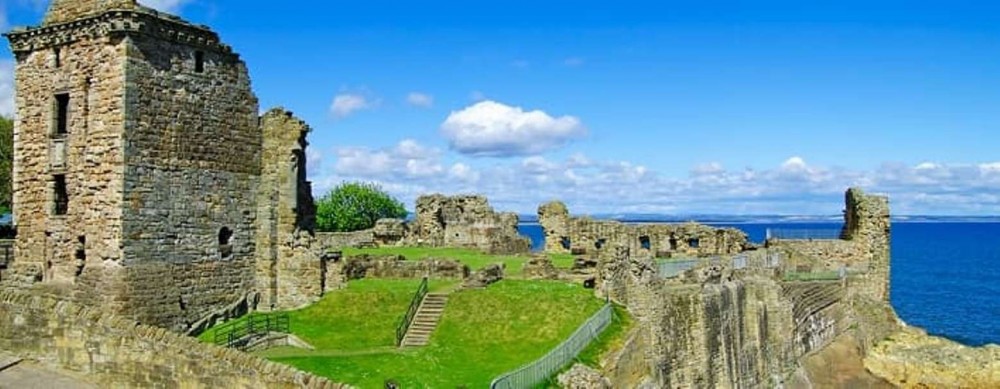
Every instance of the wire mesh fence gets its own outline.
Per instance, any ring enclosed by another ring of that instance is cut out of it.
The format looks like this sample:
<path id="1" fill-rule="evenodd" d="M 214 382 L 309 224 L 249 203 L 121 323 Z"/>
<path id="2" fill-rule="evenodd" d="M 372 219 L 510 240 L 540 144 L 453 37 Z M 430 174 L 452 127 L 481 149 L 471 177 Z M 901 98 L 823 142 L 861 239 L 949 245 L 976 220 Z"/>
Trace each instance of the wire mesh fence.
<path id="1" fill-rule="evenodd" d="M 833 228 L 829 229 L 766 229 L 766 240 L 837 240 L 841 239 L 841 230 Z"/>
<path id="2" fill-rule="evenodd" d="M 590 318 L 565 341 L 538 360 L 502 375 L 493 380 L 490 389 L 516 389 L 533 388 L 549 379 L 553 375 L 570 363 L 585 348 L 611 323 L 613 312 L 610 302 Z"/>

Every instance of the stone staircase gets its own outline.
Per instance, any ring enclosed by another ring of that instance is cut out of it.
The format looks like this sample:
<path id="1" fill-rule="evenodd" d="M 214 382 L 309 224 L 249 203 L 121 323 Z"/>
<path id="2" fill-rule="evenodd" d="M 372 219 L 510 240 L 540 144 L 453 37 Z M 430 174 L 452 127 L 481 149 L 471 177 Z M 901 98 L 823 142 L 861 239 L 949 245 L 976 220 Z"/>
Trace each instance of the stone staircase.
<path id="1" fill-rule="evenodd" d="M 423 300 L 408 330 L 401 343 L 401 347 L 419 347 L 427 345 L 433 332 L 436 328 L 441 317 L 448 299 L 448 295 L 441 293 L 428 293 Z"/>

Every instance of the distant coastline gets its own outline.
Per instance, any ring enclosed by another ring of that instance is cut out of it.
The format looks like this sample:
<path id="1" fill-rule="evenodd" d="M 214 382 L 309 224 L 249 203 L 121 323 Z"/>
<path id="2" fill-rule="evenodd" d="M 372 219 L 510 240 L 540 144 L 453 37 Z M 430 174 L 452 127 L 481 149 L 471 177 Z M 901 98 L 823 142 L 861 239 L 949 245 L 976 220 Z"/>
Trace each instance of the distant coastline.
<path id="1" fill-rule="evenodd" d="M 613 220 L 625 223 L 681 223 L 691 221 L 707 224 L 841 224 L 844 216 L 838 215 L 696 215 L 660 215 L 638 214 L 595 214 L 587 216 L 602 220 Z M 892 222 L 899 223 L 1000 223 L 1000 216 L 944 216 L 922 215 L 902 215 L 891 217 Z M 537 215 L 524 214 L 519 216 L 520 223 L 525 225 L 538 224 Z"/>

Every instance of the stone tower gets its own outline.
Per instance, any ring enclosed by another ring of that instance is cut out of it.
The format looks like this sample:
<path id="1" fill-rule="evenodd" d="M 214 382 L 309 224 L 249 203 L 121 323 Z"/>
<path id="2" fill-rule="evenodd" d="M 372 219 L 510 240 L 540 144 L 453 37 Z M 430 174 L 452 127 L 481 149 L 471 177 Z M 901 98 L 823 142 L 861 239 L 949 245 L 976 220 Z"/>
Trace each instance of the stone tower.
<path id="1" fill-rule="evenodd" d="M 133 0 L 54 0 L 40 26 L 6 33 L 16 60 L 16 111 L 14 163 L 14 211 L 18 232 L 12 276 L 4 281 L 6 286 L 52 290 L 152 325 L 180 329 L 247 296 L 255 287 L 256 198 L 261 174 L 262 133 L 258 125 L 258 106 L 244 62 L 213 31 L 139 5 Z"/>
<path id="2" fill-rule="evenodd" d="M 890 218 L 889 199 L 884 196 L 867 195 L 859 188 L 850 188 L 845 195 L 845 222 L 842 234 L 843 239 L 850 240 L 858 243 L 867 250 L 868 266 L 867 279 L 863 291 L 875 300 L 889 302 L 890 280 Z"/>

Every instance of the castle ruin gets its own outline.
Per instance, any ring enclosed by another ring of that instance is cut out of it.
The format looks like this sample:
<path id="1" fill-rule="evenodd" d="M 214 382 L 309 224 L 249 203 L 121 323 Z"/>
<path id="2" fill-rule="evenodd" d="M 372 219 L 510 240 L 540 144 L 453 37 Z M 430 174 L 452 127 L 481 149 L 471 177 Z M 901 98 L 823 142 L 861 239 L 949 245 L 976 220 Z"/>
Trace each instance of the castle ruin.
<path id="1" fill-rule="evenodd" d="M 135 0 L 54 0 L 40 26 L 6 33 L 15 59 L 17 108 L 13 178 L 14 215 L 18 229 L 14 261 L 3 282 L 8 288 L 40 288 L 150 324 L 182 331 L 228 307 L 252 304 L 260 297 L 263 309 L 296 307 L 317 299 L 324 292 L 323 265 L 312 243 L 313 213 L 309 183 L 305 179 L 305 137 L 309 127 L 280 108 L 261 116 L 245 63 L 213 31 L 137 4 Z"/>

